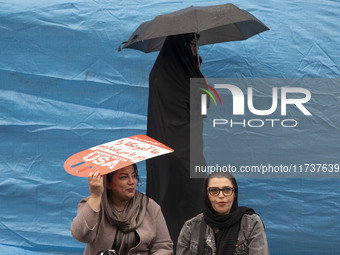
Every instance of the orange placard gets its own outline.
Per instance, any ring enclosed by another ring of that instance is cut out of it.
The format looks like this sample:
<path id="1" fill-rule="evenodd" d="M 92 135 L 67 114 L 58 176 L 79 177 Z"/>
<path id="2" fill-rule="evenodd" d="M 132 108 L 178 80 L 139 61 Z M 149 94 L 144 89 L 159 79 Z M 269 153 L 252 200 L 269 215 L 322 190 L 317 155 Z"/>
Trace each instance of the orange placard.
<path id="1" fill-rule="evenodd" d="M 145 135 L 136 135 L 99 145 L 95 147 L 76 153 L 67 159 L 64 164 L 64 169 L 72 175 L 83 177 L 87 177 L 89 173 L 99 171 L 101 175 L 109 173 L 126 166 L 151 158 L 173 152 L 172 149 L 157 141 Z"/>

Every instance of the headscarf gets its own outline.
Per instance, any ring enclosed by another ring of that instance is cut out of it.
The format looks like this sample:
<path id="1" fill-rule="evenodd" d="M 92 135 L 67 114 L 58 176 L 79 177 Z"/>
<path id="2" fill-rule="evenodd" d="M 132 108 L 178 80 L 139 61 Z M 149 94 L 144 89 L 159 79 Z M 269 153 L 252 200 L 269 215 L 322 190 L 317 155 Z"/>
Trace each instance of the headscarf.
<path id="1" fill-rule="evenodd" d="M 109 197 L 106 191 L 107 189 L 107 176 L 104 176 L 104 190 L 102 198 L 102 202 L 101 206 L 105 216 L 105 220 L 103 220 L 103 224 L 110 224 L 117 227 L 116 242 L 116 248 L 119 252 L 118 255 L 123 255 L 127 254 L 130 249 L 136 245 L 136 234 L 135 230 L 140 226 L 145 216 L 148 203 L 148 198 L 140 192 L 136 191 L 135 196 L 129 200 L 128 204 L 125 207 L 121 218 L 119 218 L 119 212 L 114 208 L 112 204 L 108 198 Z"/>
<path id="2" fill-rule="evenodd" d="M 252 209 L 247 207 L 238 207 L 238 188 L 237 183 L 233 176 L 228 173 L 220 173 L 220 175 L 213 177 L 215 175 L 211 174 L 205 181 L 204 189 L 203 193 L 204 203 L 204 219 L 207 225 L 208 225 L 212 228 L 218 228 L 219 230 L 216 236 L 215 243 L 216 243 L 217 255 L 233 255 L 236 245 L 240 227 L 241 220 L 244 214 L 253 214 L 256 212 Z M 229 213 L 225 215 L 221 215 L 216 212 L 213 208 L 210 202 L 208 195 L 207 188 L 208 182 L 210 178 L 222 178 L 227 178 L 231 180 L 233 184 L 234 188 L 234 199 L 233 204 Z"/>
<path id="3" fill-rule="evenodd" d="M 199 39 L 199 34 L 189 33 L 188 34 L 184 34 L 169 36 L 166 39 L 164 43 L 157 59 L 155 63 L 155 67 L 158 63 L 158 61 L 163 61 L 165 60 L 167 64 L 180 69 L 184 71 L 189 83 L 189 79 L 194 77 L 198 78 L 203 76 L 199 69 L 198 64 L 198 56 L 193 56 L 191 49 L 191 41 L 196 38 Z"/>

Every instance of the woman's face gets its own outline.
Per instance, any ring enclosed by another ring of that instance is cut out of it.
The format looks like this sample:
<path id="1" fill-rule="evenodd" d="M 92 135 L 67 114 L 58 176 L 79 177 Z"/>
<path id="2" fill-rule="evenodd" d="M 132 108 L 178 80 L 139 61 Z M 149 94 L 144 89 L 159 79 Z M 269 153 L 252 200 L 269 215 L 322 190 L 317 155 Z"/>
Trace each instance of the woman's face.
<path id="1" fill-rule="evenodd" d="M 107 189 L 110 190 L 111 196 L 112 197 L 116 200 L 120 201 L 121 202 L 127 201 L 133 197 L 134 197 L 135 193 L 136 193 L 137 179 L 137 175 L 132 165 L 131 165 L 124 168 L 117 170 L 116 172 L 108 182 Z"/>
<path id="2" fill-rule="evenodd" d="M 210 195 L 208 191 L 208 197 L 214 210 L 219 214 L 224 215 L 229 213 L 233 204 L 235 194 L 234 192 L 230 195 L 229 196 L 225 196 L 222 191 L 219 191 L 219 194 L 215 196 Z M 227 178 L 211 178 L 208 183 L 208 189 L 212 187 L 222 189 L 222 188 L 227 187 L 234 188 L 231 181 Z"/>
<path id="3" fill-rule="evenodd" d="M 197 41 L 198 40 L 194 39 L 190 42 L 191 52 L 192 50 L 192 55 L 195 56 L 197 55 Z"/>

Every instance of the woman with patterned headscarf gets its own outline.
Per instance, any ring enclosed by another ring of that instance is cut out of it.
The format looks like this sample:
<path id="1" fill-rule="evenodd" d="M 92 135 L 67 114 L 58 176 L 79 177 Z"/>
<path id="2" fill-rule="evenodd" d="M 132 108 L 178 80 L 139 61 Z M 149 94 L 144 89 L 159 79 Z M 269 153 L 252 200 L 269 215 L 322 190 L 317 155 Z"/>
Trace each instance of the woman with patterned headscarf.
<path id="1" fill-rule="evenodd" d="M 83 255 L 93 255 L 112 254 L 119 255 L 148 254 L 169 255 L 173 254 L 173 245 L 160 207 L 155 202 L 136 190 L 138 179 L 137 165 L 133 164 L 115 171 L 107 175 L 101 176 L 96 172 L 95 174 L 91 173 L 88 177 L 90 196 L 81 200 L 79 203 L 77 216 L 75 217 L 71 226 L 71 232 L 74 238 L 87 244 Z"/>

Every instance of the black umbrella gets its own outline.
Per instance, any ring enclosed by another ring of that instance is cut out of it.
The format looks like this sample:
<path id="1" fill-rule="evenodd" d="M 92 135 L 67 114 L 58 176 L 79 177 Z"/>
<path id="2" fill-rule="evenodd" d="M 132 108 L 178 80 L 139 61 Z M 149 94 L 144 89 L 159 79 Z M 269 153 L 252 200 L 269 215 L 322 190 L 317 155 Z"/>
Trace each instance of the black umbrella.
<path id="1" fill-rule="evenodd" d="M 203 7 L 193 6 L 163 15 L 156 16 L 153 20 L 147 21 L 141 24 L 130 37 L 128 41 L 122 43 L 124 48 L 130 48 L 140 50 L 147 53 L 160 50 L 167 36 L 180 34 L 195 33 L 200 35 L 198 45 L 203 45 L 229 41 L 244 40 L 264 31 L 269 30 L 269 28 L 247 11 L 241 9 L 232 4 L 223 4 L 225 5 L 207 6 Z"/>

